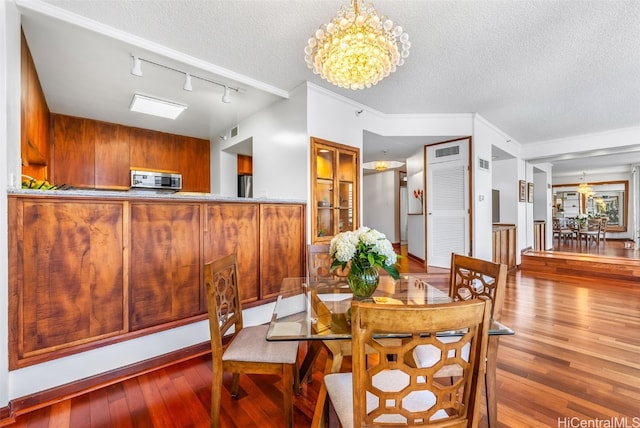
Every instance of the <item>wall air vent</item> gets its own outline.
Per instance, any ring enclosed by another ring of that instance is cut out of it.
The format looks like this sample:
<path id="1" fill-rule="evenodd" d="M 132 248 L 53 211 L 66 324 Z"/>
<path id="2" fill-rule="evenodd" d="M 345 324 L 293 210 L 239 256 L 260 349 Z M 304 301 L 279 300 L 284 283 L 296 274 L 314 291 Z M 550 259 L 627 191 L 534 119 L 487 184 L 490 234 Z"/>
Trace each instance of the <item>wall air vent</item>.
<path id="1" fill-rule="evenodd" d="M 238 125 L 237 125 L 230 130 L 230 135 L 232 138 L 237 136 L 239 131 L 238 130 Z"/>
<path id="2" fill-rule="evenodd" d="M 449 156 L 457 155 L 460 153 L 460 149 L 458 145 L 454 145 L 456 146 L 452 146 L 435 150 L 435 157 L 438 158 Z"/>
<path id="3" fill-rule="evenodd" d="M 479 168 L 485 170 L 489 171 L 489 161 L 481 158 L 478 158 L 479 162 Z"/>

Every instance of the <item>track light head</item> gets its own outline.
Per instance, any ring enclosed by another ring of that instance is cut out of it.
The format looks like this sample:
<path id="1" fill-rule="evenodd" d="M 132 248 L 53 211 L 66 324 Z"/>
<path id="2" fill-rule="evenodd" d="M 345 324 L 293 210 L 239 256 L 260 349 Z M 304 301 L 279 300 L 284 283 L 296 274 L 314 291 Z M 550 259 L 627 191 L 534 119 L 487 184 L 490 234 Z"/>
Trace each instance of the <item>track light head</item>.
<path id="1" fill-rule="evenodd" d="M 142 77 L 141 62 L 140 58 L 134 55 L 133 58 L 133 65 L 131 70 L 131 74 L 137 76 Z"/>
<path id="2" fill-rule="evenodd" d="M 222 98 L 222 102 L 225 103 L 229 103 L 231 102 L 229 94 L 229 88 L 226 86 L 224 86 L 224 92 Z"/>
<path id="3" fill-rule="evenodd" d="M 187 73 L 185 73 L 185 81 L 183 87 L 184 90 L 187 91 L 191 91 L 193 90 L 192 85 L 192 81 L 191 74 Z"/>

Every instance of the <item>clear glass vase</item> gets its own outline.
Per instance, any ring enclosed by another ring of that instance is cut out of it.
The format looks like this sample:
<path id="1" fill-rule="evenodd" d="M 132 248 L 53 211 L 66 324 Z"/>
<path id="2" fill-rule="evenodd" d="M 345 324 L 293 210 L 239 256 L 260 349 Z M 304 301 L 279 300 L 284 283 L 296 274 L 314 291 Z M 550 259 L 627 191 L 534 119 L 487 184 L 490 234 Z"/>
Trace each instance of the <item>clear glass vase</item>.
<path id="1" fill-rule="evenodd" d="M 379 281 L 379 273 L 377 269 L 373 267 L 365 268 L 359 273 L 354 273 L 352 269 L 347 276 L 348 284 L 353 294 L 355 299 L 365 299 L 371 297 L 377 288 Z"/>

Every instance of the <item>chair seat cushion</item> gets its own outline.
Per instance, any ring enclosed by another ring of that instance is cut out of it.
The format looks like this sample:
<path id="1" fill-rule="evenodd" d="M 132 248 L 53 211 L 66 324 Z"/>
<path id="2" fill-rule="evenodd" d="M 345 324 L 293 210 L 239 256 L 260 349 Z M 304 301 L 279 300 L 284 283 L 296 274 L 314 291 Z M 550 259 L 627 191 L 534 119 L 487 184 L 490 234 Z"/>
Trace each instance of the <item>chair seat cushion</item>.
<path id="1" fill-rule="evenodd" d="M 324 380 L 328 395 L 343 428 L 354 428 L 353 407 L 352 374 L 347 373 L 326 374 Z M 408 384 L 408 376 L 400 370 L 387 370 L 376 374 L 373 380 L 374 386 L 384 391 L 398 391 Z M 435 396 L 432 392 L 425 390 L 412 393 L 403 400 L 403 407 L 412 411 L 418 411 L 432 407 L 436 402 Z M 407 422 L 403 416 L 396 414 L 380 415 L 375 421 L 381 423 L 401 424 Z M 366 399 L 367 405 L 367 413 L 379 407 L 377 397 L 367 391 Z M 437 410 L 431 419 L 436 420 L 449 417 L 444 410 Z"/>
<path id="2" fill-rule="evenodd" d="M 223 361 L 237 361 L 293 364 L 297 362 L 298 341 L 278 341 L 270 342 L 266 340 L 269 325 L 260 325 L 243 328 L 233 339 L 224 352 L 222 358 Z"/>

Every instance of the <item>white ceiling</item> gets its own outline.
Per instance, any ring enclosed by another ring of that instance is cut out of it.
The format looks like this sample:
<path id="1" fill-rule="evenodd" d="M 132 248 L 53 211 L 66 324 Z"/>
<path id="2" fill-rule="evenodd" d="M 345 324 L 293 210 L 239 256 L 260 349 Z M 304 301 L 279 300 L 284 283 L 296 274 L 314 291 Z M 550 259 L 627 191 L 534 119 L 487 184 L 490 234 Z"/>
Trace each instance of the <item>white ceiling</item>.
<path id="1" fill-rule="evenodd" d="M 599 1 L 475 0 L 375 0 L 376 8 L 403 27 L 412 42 L 411 54 L 404 65 L 374 88 L 358 91 L 340 89 L 319 78 L 306 68 L 302 54 L 307 40 L 319 25 L 331 19 L 346 0 L 185 0 L 163 1 L 111 0 L 15 0 L 23 13 L 23 26 L 51 111 L 205 138 L 217 138 L 247 116 L 276 101 L 307 80 L 381 112 L 392 114 L 477 112 L 518 142 L 525 144 L 640 125 L 640 1 L 603 0 Z M 129 112 L 128 107 L 134 91 L 187 104 L 189 108 L 177 121 L 167 121 Z M 389 160 L 404 158 L 425 142 L 425 137 L 390 138 L 366 133 L 363 161 L 376 160 L 385 149 Z M 142 62 L 143 77 L 131 76 L 131 54 L 242 89 L 239 93 L 231 92 L 232 104 L 221 104 L 222 87 L 194 79 L 192 92 L 182 91 L 184 75 Z M 622 155 L 594 157 L 593 162 L 640 162 L 640 141 L 636 150 Z M 557 168 L 571 169 L 566 159 Z M 585 170 L 585 160 L 580 160 L 578 170 Z"/>

